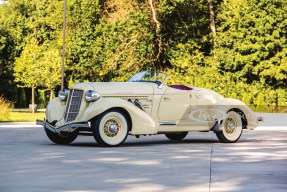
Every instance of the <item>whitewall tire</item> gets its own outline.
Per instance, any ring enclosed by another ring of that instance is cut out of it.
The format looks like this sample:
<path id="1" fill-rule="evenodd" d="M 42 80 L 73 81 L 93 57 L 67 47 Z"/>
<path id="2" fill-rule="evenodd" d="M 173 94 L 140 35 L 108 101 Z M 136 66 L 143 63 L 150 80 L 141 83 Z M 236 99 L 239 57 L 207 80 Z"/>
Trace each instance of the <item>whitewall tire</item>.
<path id="1" fill-rule="evenodd" d="M 234 111 L 230 111 L 226 114 L 226 118 L 223 121 L 221 125 L 221 128 L 222 130 L 218 132 L 216 132 L 217 138 L 223 143 L 233 143 L 237 141 L 241 136 L 243 128 L 241 116 L 237 113 Z"/>
<path id="2" fill-rule="evenodd" d="M 94 137 L 98 144 L 102 146 L 118 146 L 123 143 L 126 139 L 129 131 L 129 119 L 128 119 L 126 114 L 122 111 L 117 109 L 113 109 L 105 112 L 92 122 L 92 127 L 94 135 Z"/>

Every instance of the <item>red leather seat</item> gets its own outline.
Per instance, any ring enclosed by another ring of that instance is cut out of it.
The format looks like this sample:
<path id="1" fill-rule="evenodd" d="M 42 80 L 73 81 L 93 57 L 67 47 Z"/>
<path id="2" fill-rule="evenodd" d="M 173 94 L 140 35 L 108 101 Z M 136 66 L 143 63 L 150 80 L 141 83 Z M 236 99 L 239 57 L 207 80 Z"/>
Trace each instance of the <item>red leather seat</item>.
<path id="1" fill-rule="evenodd" d="M 179 85 L 170 85 L 169 87 L 181 90 L 192 90 L 192 88 L 187 86 L 178 84 Z"/>

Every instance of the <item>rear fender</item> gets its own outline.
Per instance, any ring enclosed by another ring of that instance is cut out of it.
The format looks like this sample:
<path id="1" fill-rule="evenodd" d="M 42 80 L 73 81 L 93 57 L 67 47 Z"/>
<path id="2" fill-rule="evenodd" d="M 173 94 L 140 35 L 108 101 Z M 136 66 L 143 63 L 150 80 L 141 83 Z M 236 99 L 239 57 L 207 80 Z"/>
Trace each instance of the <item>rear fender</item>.
<path id="1" fill-rule="evenodd" d="M 224 113 L 225 115 L 228 111 L 233 110 L 237 112 L 238 109 L 244 113 L 245 114 L 241 117 L 244 119 L 246 119 L 247 123 L 247 129 L 253 129 L 258 126 L 258 121 L 256 116 L 252 110 L 244 103 L 238 100 L 230 98 L 225 98 L 218 101 L 218 102 L 214 104 L 212 108 L 214 111 L 218 111 Z M 217 119 L 220 119 L 218 116 Z"/>

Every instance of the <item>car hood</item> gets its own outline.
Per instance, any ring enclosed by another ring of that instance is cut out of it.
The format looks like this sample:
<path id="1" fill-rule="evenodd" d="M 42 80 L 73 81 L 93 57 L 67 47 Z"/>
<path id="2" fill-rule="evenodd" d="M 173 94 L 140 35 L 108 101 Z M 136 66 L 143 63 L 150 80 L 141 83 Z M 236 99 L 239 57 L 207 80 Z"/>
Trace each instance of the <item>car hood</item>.
<path id="1" fill-rule="evenodd" d="M 72 89 L 80 89 L 85 91 L 90 90 L 94 90 L 99 93 L 103 96 L 116 96 L 114 95 L 121 96 L 142 95 L 150 95 L 154 94 L 154 90 L 153 86 L 149 83 L 137 82 L 90 82 L 86 83 L 80 83 L 73 86 Z"/>

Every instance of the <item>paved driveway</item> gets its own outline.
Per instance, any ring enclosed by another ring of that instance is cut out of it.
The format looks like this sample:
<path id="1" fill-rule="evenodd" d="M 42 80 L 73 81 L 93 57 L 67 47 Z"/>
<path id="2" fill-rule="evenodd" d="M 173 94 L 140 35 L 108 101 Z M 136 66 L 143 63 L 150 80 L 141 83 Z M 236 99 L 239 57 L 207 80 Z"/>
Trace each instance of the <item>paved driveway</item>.
<path id="1" fill-rule="evenodd" d="M 92 137 L 79 136 L 73 144 L 66 146 L 55 145 L 50 142 L 42 129 L 32 124 L 0 124 L 0 192 L 39 192 L 58 191 L 65 192 L 118 191 L 134 191 L 138 192 L 145 191 L 185 191 L 189 192 L 200 191 L 204 192 L 227 191 L 273 191 L 287 191 L 287 129 L 272 131 L 265 128 L 265 130 L 244 131 L 243 136 L 237 144 L 220 144 L 213 133 L 189 133 L 186 139 L 180 142 L 169 141 L 163 135 L 135 138 L 130 136 L 123 146 L 115 148 L 105 148 L 99 147 Z"/>

